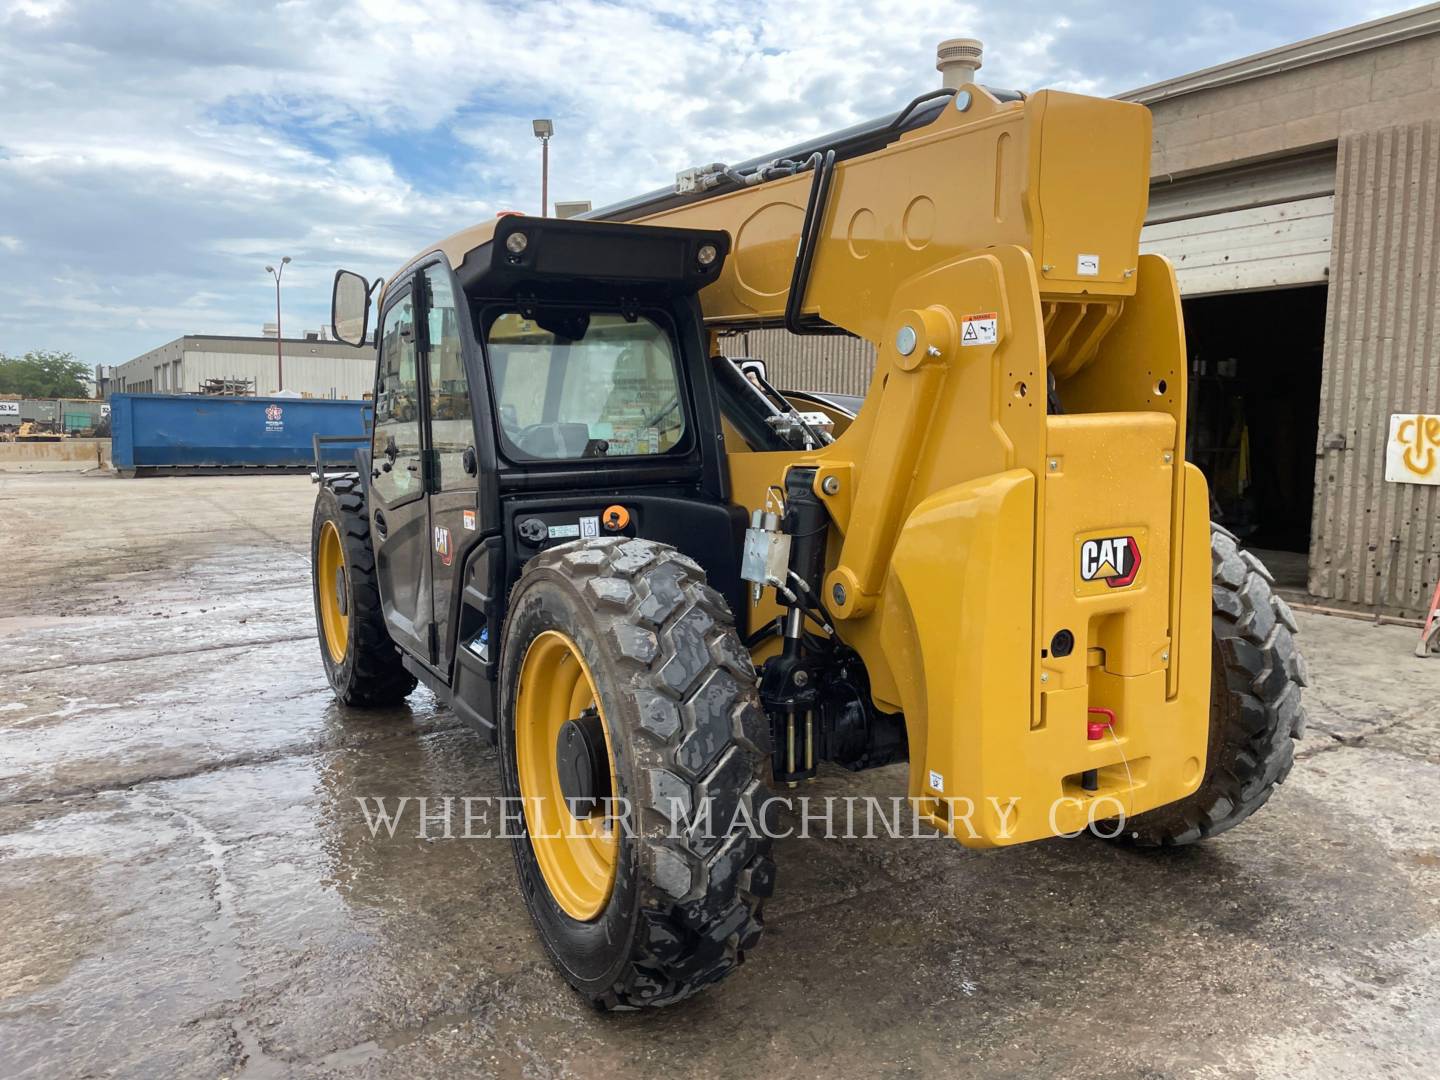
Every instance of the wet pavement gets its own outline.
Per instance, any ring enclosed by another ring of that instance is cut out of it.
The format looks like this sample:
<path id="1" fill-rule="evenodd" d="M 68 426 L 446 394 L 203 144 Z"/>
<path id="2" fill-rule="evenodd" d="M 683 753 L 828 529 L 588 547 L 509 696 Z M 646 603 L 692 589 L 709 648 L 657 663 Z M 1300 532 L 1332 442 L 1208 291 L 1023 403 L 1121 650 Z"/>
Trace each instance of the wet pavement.
<path id="1" fill-rule="evenodd" d="M 1434 1076 L 1440 1037 L 1440 660 L 1413 659 L 1414 630 L 1302 615 L 1302 640 L 1313 674 L 1310 732 L 1294 775 L 1260 816 L 1214 843 L 1173 855 L 1140 855 L 1085 838 L 982 854 L 936 840 L 786 840 L 778 846 L 779 881 L 762 946 L 732 979 L 660 1014 L 592 1014 L 549 967 L 519 898 L 507 840 L 419 839 L 411 816 L 392 838 L 372 839 L 357 799 L 496 795 L 495 753 L 420 690 L 406 708 L 371 715 L 340 709 L 328 694 L 314 639 L 307 568 L 311 486 L 303 476 L 151 479 L 0 475 L 0 1073 L 3 1077 L 612 1077 L 1190 1077 Z M 902 770 L 826 775 L 809 794 L 903 794 Z"/>

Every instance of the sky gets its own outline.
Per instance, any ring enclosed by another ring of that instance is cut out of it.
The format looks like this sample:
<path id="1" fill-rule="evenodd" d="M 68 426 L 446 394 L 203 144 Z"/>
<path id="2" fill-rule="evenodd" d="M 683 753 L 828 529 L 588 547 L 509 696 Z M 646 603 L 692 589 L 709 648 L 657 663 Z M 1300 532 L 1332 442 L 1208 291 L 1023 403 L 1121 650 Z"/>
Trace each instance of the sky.
<path id="1" fill-rule="evenodd" d="M 66 350 L 87 363 L 117 364 L 186 333 L 255 334 L 274 317 L 275 285 L 263 267 L 289 254 L 282 291 L 285 335 L 318 329 L 328 316 L 330 282 L 337 266 L 383 276 L 426 245 L 502 209 L 539 212 L 539 150 L 530 119 L 552 117 L 551 199 L 592 199 L 597 206 L 667 185 L 688 165 L 743 159 L 889 112 L 939 83 L 933 48 L 944 37 L 976 36 L 986 44 L 982 84 L 1028 90 L 1052 87 L 1106 96 L 1382 15 L 1400 6 L 1342 0 L 1196 0 L 1192 2 L 876 0 L 558 0 L 554 2 L 239 0 L 231 3 L 190 0 L 0 0 L 0 353 Z"/>

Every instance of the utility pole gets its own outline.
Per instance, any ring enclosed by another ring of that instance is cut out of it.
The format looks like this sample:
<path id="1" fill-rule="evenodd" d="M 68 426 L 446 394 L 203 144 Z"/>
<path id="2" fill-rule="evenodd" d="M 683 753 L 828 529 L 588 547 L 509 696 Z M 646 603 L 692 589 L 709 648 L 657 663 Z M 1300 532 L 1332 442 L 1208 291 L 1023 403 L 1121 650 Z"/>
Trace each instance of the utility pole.
<path id="1" fill-rule="evenodd" d="M 283 332 L 281 320 L 281 280 L 285 266 L 291 262 L 289 255 L 282 257 L 278 271 L 275 266 L 268 265 L 264 268 L 274 277 L 276 290 L 276 327 L 277 349 L 277 391 L 283 391 Z"/>
<path id="2" fill-rule="evenodd" d="M 548 217 L 548 145 L 553 132 L 553 122 L 549 119 L 535 119 L 532 123 L 533 134 L 540 139 L 542 146 L 542 217 Z"/>

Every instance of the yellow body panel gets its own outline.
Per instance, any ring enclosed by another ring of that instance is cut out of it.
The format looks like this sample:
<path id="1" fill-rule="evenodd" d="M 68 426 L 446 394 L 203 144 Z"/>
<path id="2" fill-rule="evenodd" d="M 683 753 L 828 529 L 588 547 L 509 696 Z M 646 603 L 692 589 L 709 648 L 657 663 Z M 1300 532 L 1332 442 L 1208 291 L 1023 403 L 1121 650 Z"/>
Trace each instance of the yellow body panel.
<path id="1" fill-rule="evenodd" d="M 1047 91 L 1006 104 L 971 86 L 973 100 L 881 151 L 838 164 L 803 308 L 876 343 L 877 365 L 863 409 L 831 445 L 806 453 L 751 453 L 734 446 L 729 458 L 734 501 L 753 508 L 798 463 L 818 467 L 815 488 L 834 520 L 823 595 L 841 636 L 865 661 L 877 707 L 905 714 L 910 746 L 910 794 L 961 843 L 982 848 L 1073 832 L 1090 822 L 1152 809 L 1190 794 L 1203 777 L 1209 725 L 1210 599 L 1208 500 L 1201 475 L 1183 462 L 1185 407 L 1183 325 L 1173 271 L 1163 258 L 1137 254 L 1148 186 L 1149 114 L 1138 106 Z M 652 223 L 731 229 L 735 249 L 720 279 L 701 296 L 707 320 L 717 327 L 773 319 L 783 312 L 811 178 L 804 174 L 656 214 Z M 779 613 L 769 591 L 747 618 L 752 631 Z M 1052 375 L 1065 412 L 1049 414 L 1046 385 Z M 1065 657 L 1050 651 L 1060 630 L 1074 643 Z M 1087 725 L 1112 713 L 1116 720 L 1093 739 Z M 900 352 L 900 329 L 914 330 L 915 347 Z"/>
<path id="2" fill-rule="evenodd" d="M 1041 90 L 1023 102 L 1000 103 L 981 87 L 972 87 L 969 110 L 945 109 L 937 120 L 877 152 L 838 164 L 803 309 L 870 340 L 881 337 L 894 285 L 956 257 L 990 245 L 1011 244 L 1029 251 L 1040 271 L 1046 296 L 1128 296 L 1133 293 L 1139 233 L 1147 205 L 1150 115 L 1143 106 Z M 811 174 L 804 173 L 651 215 L 648 223 L 685 227 L 725 227 L 734 246 L 719 279 L 701 294 L 706 318 L 731 325 L 779 316 L 785 309 L 797 238 L 811 186 Z M 1095 274 L 1079 274 L 1079 255 L 1094 256 Z"/>

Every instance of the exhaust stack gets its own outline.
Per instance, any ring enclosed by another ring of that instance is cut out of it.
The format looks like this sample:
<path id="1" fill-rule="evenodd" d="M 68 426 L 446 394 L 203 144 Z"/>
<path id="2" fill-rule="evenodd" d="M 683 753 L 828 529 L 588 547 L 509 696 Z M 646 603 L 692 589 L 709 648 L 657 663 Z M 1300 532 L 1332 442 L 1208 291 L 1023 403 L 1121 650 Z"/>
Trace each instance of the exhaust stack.
<path id="1" fill-rule="evenodd" d="M 977 71 L 982 67 L 983 47 L 981 40 L 970 38 L 954 38 L 941 42 L 937 49 L 937 70 L 941 71 L 943 87 L 955 89 L 966 83 L 974 83 Z"/>

